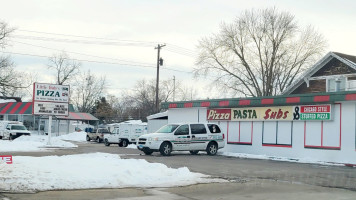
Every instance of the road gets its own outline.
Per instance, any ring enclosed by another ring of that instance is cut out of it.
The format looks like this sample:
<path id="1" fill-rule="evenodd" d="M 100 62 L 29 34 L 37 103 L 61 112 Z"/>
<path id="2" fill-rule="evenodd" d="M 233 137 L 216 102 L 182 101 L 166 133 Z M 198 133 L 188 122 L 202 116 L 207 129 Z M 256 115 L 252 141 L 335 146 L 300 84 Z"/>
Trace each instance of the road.
<path id="1" fill-rule="evenodd" d="M 174 168 L 187 167 L 192 171 L 201 173 L 228 180 L 228 183 L 201 184 L 184 187 L 170 188 L 139 188 L 117 189 L 80 190 L 70 191 L 54 191 L 42 192 L 34 194 L 0 194 L 0 200 L 4 198 L 21 200 L 26 199 L 116 199 L 124 198 L 129 199 L 232 199 L 326 199 L 356 199 L 356 168 L 295 163 L 264 160 L 244 159 L 221 156 L 209 156 L 204 153 L 196 155 L 191 155 L 184 152 L 174 152 L 172 156 L 168 157 L 164 157 L 156 153 L 150 156 L 146 156 L 136 149 L 120 148 L 116 145 L 112 145 L 108 148 L 102 144 L 92 143 L 78 143 L 79 147 L 74 149 L 62 149 L 49 152 L 12 152 L 13 157 L 19 155 L 26 156 L 65 155 L 98 152 L 102 152 L 118 154 L 124 159 L 144 159 L 150 162 L 158 162 Z"/>

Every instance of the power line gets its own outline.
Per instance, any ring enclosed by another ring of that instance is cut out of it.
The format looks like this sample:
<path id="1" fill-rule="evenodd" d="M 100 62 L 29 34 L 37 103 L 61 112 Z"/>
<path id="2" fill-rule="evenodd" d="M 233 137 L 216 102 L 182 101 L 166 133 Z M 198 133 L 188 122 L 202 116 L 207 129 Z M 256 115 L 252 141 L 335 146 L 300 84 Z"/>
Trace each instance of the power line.
<path id="1" fill-rule="evenodd" d="M 156 44 L 160 42 L 143 41 L 135 40 L 121 40 L 108 38 L 96 37 L 83 36 L 66 34 L 57 33 L 53 33 L 27 30 L 21 29 L 16 30 L 16 31 L 33 33 L 40 34 L 52 35 L 69 37 L 82 38 L 88 39 L 103 40 L 119 43 L 125 43 L 121 45 L 123 45 L 134 46 L 132 45 L 141 46 L 147 46 L 147 45 L 151 46 Z M 189 54 L 196 54 L 194 51 L 189 49 L 172 44 L 171 43 L 167 43 L 170 49 L 173 51 Z M 52 38 L 48 38 L 28 36 L 20 35 L 16 35 L 14 36 L 23 39 L 33 39 L 38 40 L 51 41 Z M 80 40 L 80 42 L 85 43 L 90 43 L 90 41 L 84 41 Z M 99 41 L 95 42 L 98 43 L 98 42 Z"/>
<path id="2" fill-rule="evenodd" d="M 82 62 L 99 63 L 103 64 L 118 65 L 122 65 L 138 67 L 153 68 L 157 69 L 156 68 L 155 66 L 143 65 L 135 64 L 123 63 L 111 62 L 97 61 L 93 60 L 75 59 L 71 58 L 70 60 Z M 27 56 L 39 57 L 46 58 L 50 58 L 50 56 L 39 55 L 33 54 L 22 53 L 14 52 L 0 51 L 0 52 L 10 54 L 22 55 Z M 189 73 L 191 74 L 192 72 L 185 71 L 169 68 L 166 67 L 162 69 L 179 72 L 185 73 Z"/>
<path id="3" fill-rule="evenodd" d="M 81 55 L 92 57 L 100 58 L 105 59 L 115 60 L 124 62 L 128 62 L 140 64 L 147 65 L 154 65 L 151 63 L 146 63 L 134 61 L 120 59 L 104 57 L 92 55 L 86 54 L 70 51 L 64 51 L 64 52 L 68 52 L 69 53 Z M 43 46 L 30 44 L 22 42 L 14 41 L 13 42 L 22 44 L 32 46 L 46 49 L 53 50 L 61 52 L 64 50 L 62 50 L 46 47 Z"/>
<path id="4" fill-rule="evenodd" d="M 65 36 L 70 37 L 84 38 L 89 39 L 107 40 L 114 41 L 134 42 L 147 43 L 153 45 L 159 42 L 155 42 L 144 41 L 130 40 L 120 40 L 108 38 L 94 37 L 85 36 L 75 35 L 68 34 L 54 33 L 47 32 L 35 31 L 21 29 L 17 29 L 16 31 L 25 32 L 37 33 L 49 35 Z"/>
<path id="5" fill-rule="evenodd" d="M 94 41 L 85 40 L 69 39 L 60 38 L 48 37 L 42 37 L 34 36 L 16 35 L 12 35 L 13 38 L 23 39 L 30 40 L 37 40 L 51 42 L 55 42 L 74 43 L 86 44 L 101 45 L 120 46 L 135 46 L 148 47 L 152 47 L 152 44 L 143 43 L 135 42 L 114 42 Z"/>

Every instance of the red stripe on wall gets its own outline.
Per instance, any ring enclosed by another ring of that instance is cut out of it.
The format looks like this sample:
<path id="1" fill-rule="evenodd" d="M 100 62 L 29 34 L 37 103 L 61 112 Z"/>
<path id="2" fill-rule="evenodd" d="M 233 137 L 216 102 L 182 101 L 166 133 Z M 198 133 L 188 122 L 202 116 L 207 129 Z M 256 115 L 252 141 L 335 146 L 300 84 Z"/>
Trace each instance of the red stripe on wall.
<path id="1" fill-rule="evenodd" d="M 261 104 L 273 104 L 274 103 L 274 99 L 262 99 L 261 102 Z"/>
<path id="2" fill-rule="evenodd" d="M 193 107 L 193 103 L 184 103 L 184 107 L 187 108 Z"/>
<path id="3" fill-rule="evenodd" d="M 325 102 L 330 100 L 330 96 L 326 95 L 324 96 L 314 96 L 314 102 Z"/>
<path id="4" fill-rule="evenodd" d="M 250 105 L 251 101 L 249 100 L 240 100 L 239 103 L 239 105 Z"/>
<path id="5" fill-rule="evenodd" d="M 177 108 L 177 104 L 169 104 L 169 108 Z"/>
<path id="6" fill-rule="evenodd" d="M 209 107 L 210 106 L 210 102 L 201 102 L 201 107 Z"/>
<path id="7" fill-rule="evenodd" d="M 10 114 L 14 114 L 17 110 L 22 104 L 22 102 L 18 102 L 19 103 L 16 103 L 15 107 L 8 113 Z"/>
<path id="8" fill-rule="evenodd" d="M 5 114 L 8 109 L 13 105 L 13 102 L 9 102 L 11 103 L 8 103 L 5 107 L 0 113 L 1 114 Z"/>
<path id="9" fill-rule="evenodd" d="M 300 97 L 287 97 L 286 99 L 286 103 L 299 103 L 300 101 Z"/>
<path id="10" fill-rule="evenodd" d="M 32 102 L 27 102 L 29 103 L 25 103 L 27 104 L 22 108 L 18 114 L 23 114 L 32 104 Z"/>
<path id="11" fill-rule="evenodd" d="M 353 100 L 356 100 L 356 94 L 348 94 L 345 96 L 345 100 L 349 101 Z"/>
<path id="12" fill-rule="evenodd" d="M 224 106 L 228 106 L 229 105 L 229 101 L 220 101 L 219 104 L 219 106 L 223 107 Z"/>

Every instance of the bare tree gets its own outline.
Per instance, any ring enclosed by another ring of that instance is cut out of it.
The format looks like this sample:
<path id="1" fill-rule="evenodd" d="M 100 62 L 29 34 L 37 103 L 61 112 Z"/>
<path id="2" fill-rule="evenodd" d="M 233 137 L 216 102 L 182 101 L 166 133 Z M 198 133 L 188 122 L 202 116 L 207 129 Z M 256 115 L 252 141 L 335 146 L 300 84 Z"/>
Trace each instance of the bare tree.
<path id="1" fill-rule="evenodd" d="M 232 24 L 222 23 L 220 32 L 210 37 L 203 38 L 199 43 L 198 47 L 200 51 L 197 61 L 198 68 L 195 69 L 195 76 L 212 74 L 215 84 L 226 92 L 232 92 L 233 95 L 256 96 L 269 96 L 279 94 L 289 86 L 298 76 L 303 71 L 314 63 L 319 57 L 326 46 L 326 40 L 310 26 L 302 28 L 298 25 L 293 15 L 287 12 L 280 12 L 275 8 L 268 9 L 244 11 Z"/>
<path id="2" fill-rule="evenodd" d="M 48 68 L 51 69 L 55 70 L 56 75 L 56 84 L 62 85 L 65 83 L 69 81 L 75 76 L 79 74 L 79 69 L 81 65 L 81 63 L 70 59 L 68 55 L 64 52 L 61 53 L 56 55 L 53 55 L 49 60 L 50 64 L 49 62 Z"/>
<path id="3" fill-rule="evenodd" d="M 24 76 L 25 78 L 24 74 L 20 73 L 15 70 L 15 67 L 9 56 L 6 56 L 0 55 L 0 94 L 3 96 L 11 96 L 15 94 L 19 89 L 22 89 L 28 86 L 23 82 Z M 8 24 L 2 21 L 0 21 L 0 48 L 4 48 L 9 45 L 8 44 L 9 38 L 10 38 L 12 33 L 15 29 L 8 26 Z"/>
<path id="4" fill-rule="evenodd" d="M 5 48 L 8 44 L 8 40 L 10 35 L 12 34 L 15 29 L 16 28 L 9 27 L 7 23 L 3 21 L 0 21 L 0 46 L 1 48 Z"/>
<path id="5" fill-rule="evenodd" d="M 104 95 L 104 91 L 106 86 L 106 81 L 105 77 L 97 77 L 88 71 L 87 73 L 83 73 L 79 75 L 79 76 L 76 80 L 73 91 L 71 96 L 71 100 L 79 111 L 82 112 L 92 112 L 93 109 L 95 105 L 95 102 L 100 99 Z"/>

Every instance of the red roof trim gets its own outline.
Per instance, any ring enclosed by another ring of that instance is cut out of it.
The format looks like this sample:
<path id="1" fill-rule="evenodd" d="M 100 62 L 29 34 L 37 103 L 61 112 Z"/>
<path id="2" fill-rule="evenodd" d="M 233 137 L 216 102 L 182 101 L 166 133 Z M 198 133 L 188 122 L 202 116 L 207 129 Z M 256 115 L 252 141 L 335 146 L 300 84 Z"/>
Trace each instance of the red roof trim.
<path id="1" fill-rule="evenodd" d="M 220 101 L 219 104 L 220 107 L 228 106 L 229 105 L 229 101 Z"/>
<path id="2" fill-rule="evenodd" d="M 240 100 L 239 103 L 239 105 L 250 105 L 251 103 L 251 101 L 249 100 Z"/>
<path id="3" fill-rule="evenodd" d="M 184 107 L 187 108 L 193 107 L 193 103 L 184 103 Z"/>
<path id="4" fill-rule="evenodd" d="M 8 113 L 10 114 L 14 114 L 17 110 L 22 104 L 22 102 L 18 102 L 19 103 L 16 103 L 15 107 Z"/>
<path id="5" fill-rule="evenodd" d="M 209 107 L 210 106 L 210 102 L 201 102 L 201 107 Z"/>
<path id="6" fill-rule="evenodd" d="M 356 94 L 348 94 L 345 96 L 345 100 L 351 101 L 352 100 L 356 100 Z"/>
<path id="7" fill-rule="evenodd" d="M 5 114 L 8 109 L 13 105 L 13 102 L 9 102 L 11 103 L 8 103 L 5 107 L 0 113 L 1 114 Z"/>
<path id="8" fill-rule="evenodd" d="M 92 118 L 90 116 L 85 113 L 80 113 L 85 119 L 90 120 Z"/>
<path id="9" fill-rule="evenodd" d="M 273 104 L 274 103 L 274 99 L 262 99 L 261 102 L 261 104 Z"/>
<path id="10" fill-rule="evenodd" d="M 169 108 L 177 108 L 177 104 L 169 104 Z"/>
<path id="11" fill-rule="evenodd" d="M 22 108 L 18 114 L 22 114 L 26 112 L 25 111 L 32 105 L 32 102 L 27 102 L 25 106 Z"/>
<path id="12" fill-rule="evenodd" d="M 286 99 L 286 103 L 299 103 L 300 101 L 300 97 L 287 97 Z"/>
<path id="13" fill-rule="evenodd" d="M 81 117 L 75 113 L 71 112 L 70 113 L 74 118 L 81 119 L 83 117 Z"/>
<path id="14" fill-rule="evenodd" d="M 330 96 L 328 95 L 324 95 L 326 96 L 314 96 L 314 102 L 326 102 L 330 100 Z"/>

